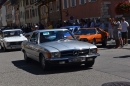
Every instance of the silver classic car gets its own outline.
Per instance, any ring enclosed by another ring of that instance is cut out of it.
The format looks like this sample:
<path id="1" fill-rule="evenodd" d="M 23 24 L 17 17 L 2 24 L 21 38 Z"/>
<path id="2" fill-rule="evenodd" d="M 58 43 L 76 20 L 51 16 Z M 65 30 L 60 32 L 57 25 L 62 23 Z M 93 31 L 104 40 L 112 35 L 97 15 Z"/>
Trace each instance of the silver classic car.
<path id="1" fill-rule="evenodd" d="M 32 36 L 31 34 L 28 41 L 26 41 L 22 42 L 22 51 L 24 54 L 24 58 L 27 63 L 30 59 L 30 58 L 35 60 L 41 63 L 41 65 L 43 69 L 47 69 L 49 67 L 53 65 L 59 65 L 76 64 L 85 64 L 87 68 L 88 67 L 92 67 L 95 61 L 95 58 L 100 55 L 97 52 L 98 49 L 97 48 L 95 45 L 88 43 L 79 41 L 75 39 L 75 38 L 69 30 L 65 29 L 48 29 L 44 30 L 37 30 L 32 33 Z"/>

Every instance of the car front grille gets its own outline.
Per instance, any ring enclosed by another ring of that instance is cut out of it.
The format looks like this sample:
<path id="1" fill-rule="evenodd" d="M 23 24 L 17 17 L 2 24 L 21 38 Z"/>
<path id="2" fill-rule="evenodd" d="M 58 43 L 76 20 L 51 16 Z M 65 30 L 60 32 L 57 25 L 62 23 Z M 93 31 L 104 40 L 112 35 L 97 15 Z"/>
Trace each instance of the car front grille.
<path id="1" fill-rule="evenodd" d="M 22 41 L 18 42 L 10 42 L 10 45 L 21 45 Z"/>
<path id="2" fill-rule="evenodd" d="M 61 57 L 68 56 L 79 56 L 88 55 L 89 53 L 89 49 L 85 49 L 81 50 L 71 50 L 65 51 L 61 51 Z M 77 55 L 77 53 L 78 53 L 78 54 Z"/>

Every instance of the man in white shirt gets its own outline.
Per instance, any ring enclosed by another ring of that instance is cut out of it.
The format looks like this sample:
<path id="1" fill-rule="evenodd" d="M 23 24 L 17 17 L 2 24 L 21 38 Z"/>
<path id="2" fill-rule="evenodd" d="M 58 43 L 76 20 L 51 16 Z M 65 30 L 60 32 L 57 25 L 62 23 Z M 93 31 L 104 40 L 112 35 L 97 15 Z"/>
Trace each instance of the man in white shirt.
<path id="1" fill-rule="evenodd" d="M 126 20 L 125 22 L 125 18 L 123 17 L 121 22 L 122 28 L 121 33 L 122 31 L 122 34 L 123 44 L 126 45 L 128 44 L 128 30 L 129 24 Z"/>

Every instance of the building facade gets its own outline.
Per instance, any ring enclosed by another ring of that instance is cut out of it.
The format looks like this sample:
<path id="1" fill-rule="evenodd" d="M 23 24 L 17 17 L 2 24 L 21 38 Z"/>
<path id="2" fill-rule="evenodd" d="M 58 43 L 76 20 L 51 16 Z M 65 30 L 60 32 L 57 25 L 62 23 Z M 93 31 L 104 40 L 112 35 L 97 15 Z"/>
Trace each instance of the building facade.
<path id="1" fill-rule="evenodd" d="M 13 6 L 11 4 L 10 0 L 8 0 L 3 4 L 6 8 L 6 21 L 8 26 L 12 26 L 13 25 L 12 22 L 12 12 Z"/>
<path id="2" fill-rule="evenodd" d="M 24 0 L 20 0 L 19 5 L 19 9 L 20 17 L 19 15 L 20 19 L 19 17 L 20 21 L 20 25 L 25 25 L 26 24 L 25 19 L 25 7 L 23 6 L 25 6 L 24 2 L 26 1 Z"/>
<path id="3" fill-rule="evenodd" d="M 39 23 L 39 17 L 38 6 L 35 5 L 36 0 L 26 0 L 24 1 L 25 7 L 25 17 L 26 19 L 25 20 L 26 24 L 31 25 Z"/>
<path id="4" fill-rule="evenodd" d="M 116 15 L 114 11 L 115 5 L 122 1 L 123 0 L 60 0 L 62 1 L 61 5 L 62 3 L 62 17 L 63 21 L 68 20 L 74 20 L 78 19 L 76 20 L 91 18 L 101 18 L 105 19 L 103 18 L 115 17 Z"/>
<path id="5" fill-rule="evenodd" d="M 60 5 L 61 1 L 62 0 L 38 0 L 36 3 L 36 4 L 39 8 L 39 11 L 40 21 L 42 24 L 46 24 L 48 22 L 53 22 L 51 23 L 55 24 L 59 21 L 61 21 L 61 8 L 60 10 L 61 6 L 61 3 Z"/>
<path id="6" fill-rule="evenodd" d="M 0 26 L 7 26 L 6 17 L 6 7 L 4 6 L 2 6 L 0 10 L 1 10 L 1 21 L 2 25 Z"/>

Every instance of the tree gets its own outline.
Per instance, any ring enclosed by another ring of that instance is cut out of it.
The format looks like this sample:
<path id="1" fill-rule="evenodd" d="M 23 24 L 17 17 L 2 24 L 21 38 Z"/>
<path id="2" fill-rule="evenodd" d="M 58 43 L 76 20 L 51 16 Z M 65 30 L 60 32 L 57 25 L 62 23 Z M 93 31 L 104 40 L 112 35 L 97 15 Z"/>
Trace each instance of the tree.
<path id="1" fill-rule="evenodd" d="M 118 3 L 115 8 L 116 15 L 117 14 L 129 14 L 130 12 L 130 2 L 128 1 L 124 1 L 119 3 Z"/>

